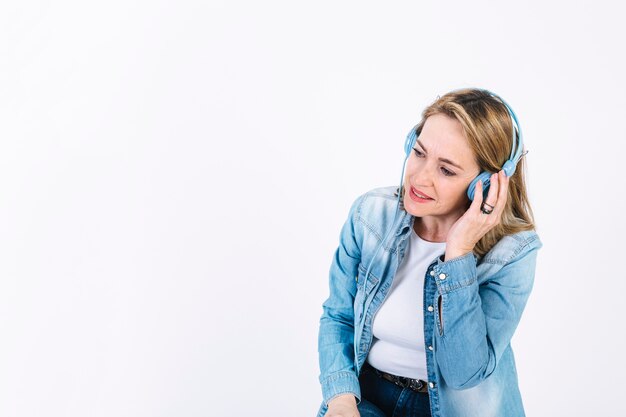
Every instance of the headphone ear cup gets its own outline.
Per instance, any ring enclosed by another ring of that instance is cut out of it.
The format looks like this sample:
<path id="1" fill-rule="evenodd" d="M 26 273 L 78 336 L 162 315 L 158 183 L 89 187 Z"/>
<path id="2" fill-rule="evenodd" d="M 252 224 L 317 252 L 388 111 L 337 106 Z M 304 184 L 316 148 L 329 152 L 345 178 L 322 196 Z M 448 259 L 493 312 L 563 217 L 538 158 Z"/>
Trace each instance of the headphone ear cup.
<path id="1" fill-rule="evenodd" d="M 477 176 L 473 179 L 468 188 L 467 193 L 469 200 L 473 201 L 474 197 L 476 184 L 480 180 L 482 181 L 483 189 L 483 202 L 486 197 L 489 190 L 490 180 L 491 174 L 485 171 L 483 171 Z"/>
<path id="2" fill-rule="evenodd" d="M 409 133 L 406 138 L 404 146 L 405 154 L 406 157 L 410 156 L 411 151 L 413 148 L 415 144 L 415 142 L 417 138 L 415 128 L 413 128 Z"/>

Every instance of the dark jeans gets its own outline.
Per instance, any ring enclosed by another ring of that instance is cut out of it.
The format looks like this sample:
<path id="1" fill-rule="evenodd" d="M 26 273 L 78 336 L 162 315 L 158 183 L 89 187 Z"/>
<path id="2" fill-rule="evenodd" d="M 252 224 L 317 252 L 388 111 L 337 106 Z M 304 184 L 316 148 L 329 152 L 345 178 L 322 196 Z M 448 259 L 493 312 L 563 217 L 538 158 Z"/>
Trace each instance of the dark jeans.
<path id="1" fill-rule="evenodd" d="M 387 380 L 377 375 L 371 366 L 366 362 L 359 377 L 362 400 L 358 407 L 359 411 L 363 417 L 431 417 L 429 399 L 429 393 L 415 392 L 408 388 L 402 388 Z"/>

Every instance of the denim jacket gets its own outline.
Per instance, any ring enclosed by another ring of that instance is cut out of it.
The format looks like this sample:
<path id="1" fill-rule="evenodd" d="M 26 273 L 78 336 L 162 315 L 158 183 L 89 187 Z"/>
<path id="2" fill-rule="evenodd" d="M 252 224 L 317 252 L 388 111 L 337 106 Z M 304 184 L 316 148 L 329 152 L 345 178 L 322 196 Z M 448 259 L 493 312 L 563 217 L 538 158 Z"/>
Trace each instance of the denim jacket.
<path id="1" fill-rule="evenodd" d="M 537 253 L 542 244 L 535 231 L 523 231 L 502 238 L 480 259 L 473 252 L 445 261 L 442 256 L 434 258 L 427 269 L 423 292 L 424 335 L 431 414 L 435 417 L 516 417 L 525 415 L 518 384 L 513 351 L 510 343 L 533 286 Z M 323 399 L 318 411 L 318 417 L 326 414 L 328 402 L 339 394 L 352 393 L 360 404 L 361 395 L 358 377 L 372 343 L 372 321 L 391 287 L 395 273 L 403 258 L 415 217 L 399 208 L 396 228 L 389 233 L 385 246 L 378 251 L 366 280 L 365 273 L 377 246 L 393 223 L 397 202 L 396 186 L 375 188 L 361 195 L 354 201 L 340 233 L 340 242 L 332 260 L 329 277 L 330 294 L 323 304 L 318 339 L 320 381 Z M 365 311 L 360 311 L 365 300 Z"/>

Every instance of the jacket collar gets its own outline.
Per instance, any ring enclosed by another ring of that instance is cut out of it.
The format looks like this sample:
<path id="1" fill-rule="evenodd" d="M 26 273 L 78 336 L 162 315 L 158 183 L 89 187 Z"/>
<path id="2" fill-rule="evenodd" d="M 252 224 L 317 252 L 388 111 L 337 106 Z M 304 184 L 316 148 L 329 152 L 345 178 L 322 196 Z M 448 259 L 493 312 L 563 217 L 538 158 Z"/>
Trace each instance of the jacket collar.
<path id="1" fill-rule="evenodd" d="M 403 196 L 401 196 L 398 204 L 398 208 L 400 211 L 402 217 L 401 218 L 400 224 L 395 234 L 397 236 L 404 234 L 408 230 L 413 227 L 414 220 L 414 216 L 408 213 L 404 208 L 403 202 L 402 200 Z M 394 193 L 394 197 L 398 197 L 398 193 L 400 192 L 400 187 L 397 187 Z"/>
<path id="2" fill-rule="evenodd" d="M 406 211 L 402 209 L 400 212 L 402 216 L 400 221 L 400 225 L 396 231 L 396 236 L 399 236 L 405 233 L 413 227 L 413 225 L 415 217 Z"/>

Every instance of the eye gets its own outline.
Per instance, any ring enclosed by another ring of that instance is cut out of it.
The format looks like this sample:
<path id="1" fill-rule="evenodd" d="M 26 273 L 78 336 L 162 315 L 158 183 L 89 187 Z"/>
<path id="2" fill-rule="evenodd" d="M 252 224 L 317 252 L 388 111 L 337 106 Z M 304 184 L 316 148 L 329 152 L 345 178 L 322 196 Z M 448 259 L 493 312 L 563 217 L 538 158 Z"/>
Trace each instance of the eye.
<path id="1" fill-rule="evenodd" d="M 442 173 L 446 176 L 452 176 L 456 175 L 455 173 L 443 167 L 441 169 Z M 420 157 L 424 156 L 422 155 L 424 154 L 415 148 L 413 148 L 414 152 L 415 152 L 416 156 Z"/>
<path id="2" fill-rule="evenodd" d="M 450 171 L 445 168 L 442 167 L 442 172 L 447 176 L 451 176 L 455 175 L 454 173 Z"/>

